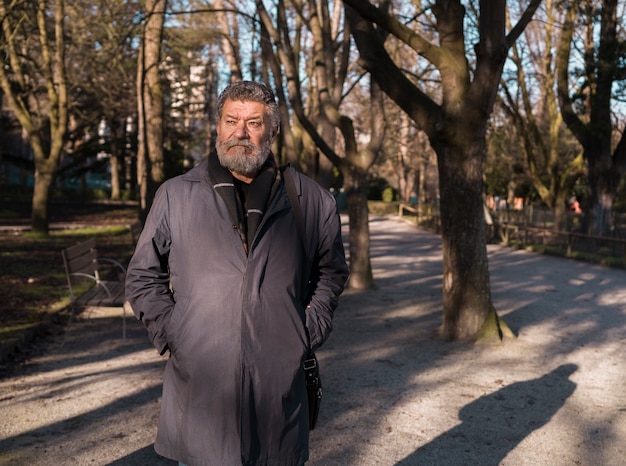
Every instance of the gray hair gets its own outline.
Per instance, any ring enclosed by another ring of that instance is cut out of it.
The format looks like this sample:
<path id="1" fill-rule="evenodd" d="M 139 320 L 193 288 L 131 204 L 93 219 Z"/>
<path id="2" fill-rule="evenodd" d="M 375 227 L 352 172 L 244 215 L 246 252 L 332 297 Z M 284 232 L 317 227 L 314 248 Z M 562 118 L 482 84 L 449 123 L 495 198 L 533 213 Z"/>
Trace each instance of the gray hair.
<path id="1" fill-rule="evenodd" d="M 260 102 L 268 106 L 268 111 L 271 121 L 272 127 L 277 128 L 280 126 L 280 111 L 273 92 L 267 85 L 261 82 L 245 81 L 239 81 L 232 83 L 226 87 L 218 97 L 217 106 L 217 116 L 218 122 L 221 118 L 224 105 L 227 100 Z"/>

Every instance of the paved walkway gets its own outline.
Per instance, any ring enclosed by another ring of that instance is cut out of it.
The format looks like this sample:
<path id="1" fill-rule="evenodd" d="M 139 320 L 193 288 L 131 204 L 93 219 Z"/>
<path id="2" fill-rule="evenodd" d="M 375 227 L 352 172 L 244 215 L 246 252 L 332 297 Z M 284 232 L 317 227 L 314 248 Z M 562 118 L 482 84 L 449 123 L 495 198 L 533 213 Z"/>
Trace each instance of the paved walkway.
<path id="1" fill-rule="evenodd" d="M 497 246 L 489 246 L 493 300 L 497 309 L 519 338 L 502 346 L 488 347 L 442 342 L 434 336 L 441 319 L 441 250 L 439 237 L 392 218 L 371 220 L 372 258 L 377 288 L 366 292 L 346 291 L 336 317 L 334 334 L 319 354 L 325 391 L 319 427 L 311 434 L 311 466 L 382 465 L 626 465 L 626 272 Z M 164 362 L 148 344 L 143 329 L 131 319 L 126 342 L 122 341 L 120 310 L 95 309 L 57 335 L 24 367 L 0 379 L 0 464 L 155 465 L 175 465 L 157 456 L 152 450 L 160 393 L 160 379 Z"/>

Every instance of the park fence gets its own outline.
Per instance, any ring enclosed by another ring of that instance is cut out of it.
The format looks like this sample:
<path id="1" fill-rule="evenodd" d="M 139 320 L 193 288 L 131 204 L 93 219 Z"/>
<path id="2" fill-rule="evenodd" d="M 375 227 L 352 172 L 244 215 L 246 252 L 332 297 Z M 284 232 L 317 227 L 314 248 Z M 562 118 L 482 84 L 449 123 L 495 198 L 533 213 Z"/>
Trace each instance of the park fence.
<path id="1" fill-rule="evenodd" d="M 554 212 L 547 208 L 532 206 L 528 206 L 518 210 L 490 210 L 486 213 L 488 242 L 498 242 L 505 245 L 513 245 L 526 248 L 530 247 L 574 258 L 587 259 L 616 266 L 626 267 L 626 213 L 615 213 L 612 223 L 612 236 L 596 236 L 583 233 L 580 229 L 584 223 L 584 214 L 566 213 L 566 229 L 557 229 Z M 438 206 L 431 204 L 419 205 L 401 202 L 398 209 L 398 215 L 432 231 L 440 233 L 440 216 Z"/>

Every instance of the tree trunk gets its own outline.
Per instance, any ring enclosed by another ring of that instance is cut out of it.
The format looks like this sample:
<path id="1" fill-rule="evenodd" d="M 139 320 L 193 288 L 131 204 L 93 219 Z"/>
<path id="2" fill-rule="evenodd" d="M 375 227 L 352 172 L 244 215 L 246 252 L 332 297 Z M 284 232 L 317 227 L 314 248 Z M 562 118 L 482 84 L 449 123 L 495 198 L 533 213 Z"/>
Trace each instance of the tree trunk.
<path id="1" fill-rule="evenodd" d="M 412 167 L 406 165 L 409 160 L 409 145 L 411 144 L 410 137 L 410 121 L 408 116 L 405 112 L 401 112 L 400 117 L 400 145 L 397 156 L 397 160 L 398 192 L 399 192 L 401 201 L 409 201 L 412 184 L 407 180 L 414 174 L 412 168 Z"/>
<path id="2" fill-rule="evenodd" d="M 164 169 L 163 141 L 163 114 L 164 110 L 163 93 L 160 80 L 160 63 L 161 45 L 167 0 L 149 0 L 146 5 L 147 16 L 143 35 L 143 39 L 138 56 L 138 132 L 137 181 L 140 192 L 140 200 L 141 218 L 144 218 L 151 205 L 153 197 L 157 187 L 165 178 Z"/>
<path id="3" fill-rule="evenodd" d="M 441 329 L 442 335 L 449 339 L 462 339 L 474 336 L 484 323 L 491 308 L 491 299 L 488 263 L 486 252 L 486 233 L 482 194 L 482 149 L 480 141 L 466 146 L 450 145 L 439 150 L 440 196 L 440 209 L 443 247 L 443 323 Z"/>
<path id="4" fill-rule="evenodd" d="M 567 221 L 567 212 L 566 208 L 567 194 L 565 191 L 561 191 L 556 194 L 554 201 L 554 205 L 553 207 L 555 219 L 554 226 L 555 224 L 555 230 L 567 230 L 568 226 Z"/>
<path id="5" fill-rule="evenodd" d="M 161 57 L 161 46 L 167 0 L 149 0 L 148 5 L 149 11 L 154 12 L 147 20 L 145 32 L 145 60 L 146 64 L 145 77 L 146 84 L 144 88 L 145 99 L 144 103 L 145 107 L 146 125 L 145 130 L 147 151 L 150 162 L 150 175 L 148 181 L 148 204 L 151 204 L 155 189 L 165 179 L 164 166 L 163 141 L 163 123 L 164 105 L 160 71 Z"/>
<path id="6" fill-rule="evenodd" d="M 137 143 L 136 166 L 136 181 L 139 199 L 140 220 L 144 221 L 149 209 L 147 191 L 148 169 L 145 128 L 145 124 L 146 118 L 145 113 L 144 78 L 145 70 L 144 45 L 142 40 L 138 52 L 137 83 L 137 103 L 138 107 L 137 128 Z"/>
<path id="7" fill-rule="evenodd" d="M 120 160 L 118 155 L 116 153 L 112 153 L 110 156 L 111 183 L 111 193 L 110 198 L 113 200 L 117 200 L 121 199 L 120 165 Z"/>
<path id="8" fill-rule="evenodd" d="M 47 235 L 49 231 L 48 202 L 50 189 L 54 180 L 54 173 L 40 166 L 35 169 L 32 203 L 31 222 L 31 228 L 32 232 L 39 234 Z"/>
<path id="9" fill-rule="evenodd" d="M 618 188 L 619 183 L 621 176 L 621 171 L 615 167 L 603 167 L 603 162 L 611 161 L 611 154 L 596 154 L 599 149 L 592 147 L 588 147 L 583 150 L 588 161 L 588 178 L 590 189 L 589 205 L 585 210 L 586 228 L 591 234 L 599 236 L 610 236 L 612 224 L 611 219 L 613 208 L 613 204 Z"/>
<path id="10" fill-rule="evenodd" d="M 110 198 L 113 200 L 119 200 L 121 197 L 121 164 L 123 149 L 121 142 L 123 139 L 123 127 L 119 124 L 115 118 L 110 118 L 108 122 L 111 136 L 110 141 L 110 156 L 109 160 L 110 164 L 110 169 L 111 193 Z"/>
<path id="11" fill-rule="evenodd" d="M 333 163 L 326 157 L 317 150 L 317 161 L 315 173 L 309 174 L 323 187 L 328 189 L 332 186 L 333 180 Z M 319 120 L 320 134 L 325 141 L 332 147 L 334 147 L 336 142 L 336 128 L 325 118 L 322 115 Z"/>
<path id="12" fill-rule="evenodd" d="M 429 202 L 426 189 L 426 177 L 428 166 L 426 160 L 422 159 L 419 164 L 420 167 L 417 176 L 417 188 L 418 204 L 423 205 Z"/>
<path id="13" fill-rule="evenodd" d="M 350 269 L 349 287 L 356 289 L 367 289 L 373 287 L 373 276 L 370 258 L 369 216 L 367 198 L 367 183 L 363 182 L 367 176 L 348 165 L 342 171 L 344 178 L 344 187 L 346 191 L 349 220 L 349 247 Z"/>
<path id="14" fill-rule="evenodd" d="M 232 22 L 232 28 L 229 19 L 233 16 L 232 13 L 227 13 L 223 0 L 215 0 L 215 14 L 217 21 L 217 27 L 222 36 L 221 40 L 223 56 L 227 63 L 230 74 L 230 83 L 243 80 L 243 73 L 241 67 L 241 60 L 239 50 L 239 37 L 236 18 Z"/>

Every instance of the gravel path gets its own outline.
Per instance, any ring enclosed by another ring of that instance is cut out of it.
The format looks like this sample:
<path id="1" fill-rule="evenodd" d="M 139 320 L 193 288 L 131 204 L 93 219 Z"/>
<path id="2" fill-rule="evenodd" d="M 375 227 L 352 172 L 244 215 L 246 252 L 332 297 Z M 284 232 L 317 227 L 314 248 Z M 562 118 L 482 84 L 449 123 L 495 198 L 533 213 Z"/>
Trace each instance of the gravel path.
<path id="1" fill-rule="evenodd" d="M 519 338 L 494 347 L 442 342 L 434 336 L 441 319 L 441 250 L 439 238 L 393 218 L 375 218 L 371 220 L 372 258 L 377 288 L 366 292 L 346 291 L 336 315 L 334 335 L 319 353 L 325 392 L 319 426 L 311 435 L 311 466 L 352 465 L 626 465 L 626 271 L 607 268 L 495 246 L 489 247 L 493 303 Z M 176 465 L 157 456 L 152 449 L 160 396 L 161 375 L 165 361 L 148 345 L 144 330 L 132 317 L 128 319 L 127 340 L 122 340 L 121 310 L 94 309 L 47 338 L 24 364 L 0 374 L 0 465 Z"/>

